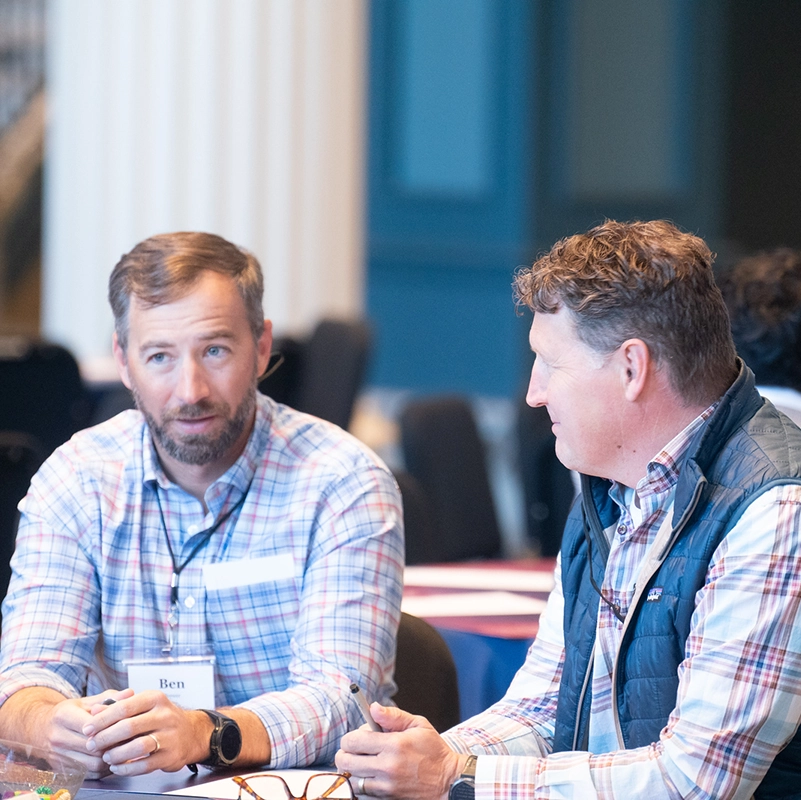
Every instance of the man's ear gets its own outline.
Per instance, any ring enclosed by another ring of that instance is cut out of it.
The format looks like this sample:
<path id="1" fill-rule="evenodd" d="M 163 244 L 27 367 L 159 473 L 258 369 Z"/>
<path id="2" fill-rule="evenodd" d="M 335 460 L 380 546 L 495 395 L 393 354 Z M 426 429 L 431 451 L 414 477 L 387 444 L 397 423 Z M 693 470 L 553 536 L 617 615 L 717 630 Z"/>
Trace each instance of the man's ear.
<path id="1" fill-rule="evenodd" d="M 132 388 L 128 367 L 127 356 L 125 351 L 120 344 L 116 332 L 114 332 L 112 340 L 112 348 L 113 354 L 120 378 L 123 383 L 129 390 Z"/>
<path id="2" fill-rule="evenodd" d="M 636 401 L 640 397 L 648 382 L 652 364 L 649 348 L 642 339 L 631 339 L 626 341 L 620 346 L 619 351 L 621 358 L 621 369 L 625 398 L 631 402 Z"/>
<path id="3" fill-rule="evenodd" d="M 263 331 L 257 342 L 257 375 L 263 375 L 268 366 L 272 349 L 273 336 L 272 335 L 272 321 L 265 318 Z"/>

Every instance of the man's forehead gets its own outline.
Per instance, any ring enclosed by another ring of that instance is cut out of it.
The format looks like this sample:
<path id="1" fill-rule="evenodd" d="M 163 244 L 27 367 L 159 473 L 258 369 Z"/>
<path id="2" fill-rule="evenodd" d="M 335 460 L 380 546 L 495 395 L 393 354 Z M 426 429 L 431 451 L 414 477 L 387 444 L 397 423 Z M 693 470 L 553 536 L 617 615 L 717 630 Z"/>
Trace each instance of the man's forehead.
<path id="1" fill-rule="evenodd" d="M 560 307 L 557 311 L 548 313 L 539 311 L 534 312 L 529 334 L 529 341 L 533 348 L 535 342 L 540 345 L 547 339 L 557 334 L 560 336 L 573 334 L 575 330 L 574 323 L 569 313 L 564 307 Z"/>

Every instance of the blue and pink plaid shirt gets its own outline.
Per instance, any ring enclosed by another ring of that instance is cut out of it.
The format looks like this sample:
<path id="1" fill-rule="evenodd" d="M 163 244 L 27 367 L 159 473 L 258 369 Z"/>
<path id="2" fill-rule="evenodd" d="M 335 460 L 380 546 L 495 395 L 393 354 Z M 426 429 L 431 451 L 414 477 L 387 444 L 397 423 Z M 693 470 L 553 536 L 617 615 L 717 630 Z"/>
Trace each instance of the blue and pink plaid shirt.
<path id="1" fill-rule="evenodd" d="M 55 452 L 41 468 L 20 507 L 22 514 L 9 592 L 3 607 L 3 631 L 0 658 L 0 702 L 24 686 L 46 686 L 71 697 L 127 686 L 126 660 L 165 645 L 173 568 L 157 503 L 157 491 L 177 563 L 183 563 L 200 536 L 248 491 L 242 507 L 216 531 L 180 574 L 176 647 L 210 645 L 215 655 L 216 706 L 241 705 L 256 713 L 270 734 L 273 768 L 284 768 L 331 760 L 345 731 L 362 723 L 348 686 L 357 681 L 369 697 L 387 701 L 393 692 L 392 673 L 400 609 L 404 547 L 400 497 L 392 474 L 369 450 L 339 428 L 260 397 L 254 430 L 241 457 L 204 494 L 207 508 L 165 477 L 141 414 L 132 410 L 79 434 Z"/>
<path id="2" fill-rule="evenodd" d="M 592 690 L 589 752 L 550 753 L 564 653 L 560 569 L 557 563 L 556 583 L 526 661 L 502 701 L 445 735 L 455 751 L 488 754 L 477 761 L 476 800 L 615 800 L 750 799 L 773 759 L 795 732 L 801 719 L 801 542 L 801 485 L 784 485 L 769 490 L 754 501 L 714 552 L 704 586 L 698 593 L 674 710 L 657 743 L 636 749 L 620 750 L 612 714 L 612 668 L 620 643 L 621 623 L 606 603 L 599 602 Z M 714 410 L 714 405 L 698 417 L 654 458 L 634 492 L 613 484 L 609 494 L 622 510 L 618 522 L 606 531 L 611 547 L 602 588 L 604 595 L 625 611 L 632 600 L 638 569 L 670 508 L 682 458 L 694 434 Z"/>

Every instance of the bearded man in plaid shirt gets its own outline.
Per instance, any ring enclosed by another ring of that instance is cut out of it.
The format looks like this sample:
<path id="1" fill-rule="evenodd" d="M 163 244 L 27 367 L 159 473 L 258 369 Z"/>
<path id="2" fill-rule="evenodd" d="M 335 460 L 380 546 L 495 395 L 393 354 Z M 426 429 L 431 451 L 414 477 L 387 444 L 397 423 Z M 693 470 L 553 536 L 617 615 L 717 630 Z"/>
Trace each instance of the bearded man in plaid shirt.
<path id="1" fill-rule="evenodd" d="M 752 372 L 735 356 L 725 304 L 712 276 L 712 255 L 703 241 L 663 222 L 607 223 L 561 241 L 516 279 L 517 297 L 534 312 L 529 341 L 535 354 L 527 402 L 548 408 L 560 461 L 581 474 L 581 493 L 567 521 L 552 593 L 528 657 L 501 701 L 440 737 L 423 718 L 373 704 L 373 716 L 386 732 L 356 731 L 344 735 L 336 764 L 359 778 L 366 794 L 378 797 L 468 800 L 576 800 L 801 798 L 801 542 L 801 430 L 757 393 Z"/>

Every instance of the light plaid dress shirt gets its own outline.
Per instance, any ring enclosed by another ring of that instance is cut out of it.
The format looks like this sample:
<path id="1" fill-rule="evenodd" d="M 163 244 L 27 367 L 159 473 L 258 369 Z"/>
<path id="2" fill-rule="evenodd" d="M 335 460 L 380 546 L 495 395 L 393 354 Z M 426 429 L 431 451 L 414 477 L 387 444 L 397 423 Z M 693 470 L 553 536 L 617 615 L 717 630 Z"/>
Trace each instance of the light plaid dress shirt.
<path id="1" fill-rule="evenodd" d="M 24 500 L 9 592 L 3 606 L 3 631 L 0 658 L 0 702 L 24 686 L 47 686 L 71 697 L 128 686 L 125 660 L 166 644 L 172 567 L 156 496 L 157 488 L 176 561 L 182 564 L 203 532 L 236 503 L 251 485 L 243 504 L 211 537 L 180 574 L 176 647 L 211 645 L 215 656 L 216 705 L 240 705 L 258 714 L 270 735 L 273 767 L 284 768 L 332 760 L 342 734 L 362 723 L 348 686 L 357 681 L 369 697 L 387 701 L 393 692 L 392 674 L 402 591 L 403 545 L 401 501 L 393 476 L 374 454 L 339 428 L 259 396 L 255 426 L 242 456 L 206 491 L 207 514 L 199 501 L 168 480 L 159 465 L 149 431 L 139 411 L 129 411 L 73 437 L 44 463 Z M 235 586 L 215 585 L 203 568 L 223 562 L 242 565 L 242 579 Z M 246 567 L 254 558 L 284 565 L 279 574 L 253 575 Z"/>
<path id="2" fill-rule="evenodd" d="M 477 759 L 476 800 L 630 800 L 634 798 L 714 800 L 751 798 L 774 757 L 797 730 L 801 716 L 801 543 L 801 485 L 787 485 L 770 489 L 754 501 L 717 548 L 710 563 L 706 583 L 699 592 L 682 663 L 676 705 L 657 743 L 632 750 L 619 749 L 612 713 L 611 672 L 623 628 L 607 604 L 599 601 L 596 649 L 593 672 L 589 752 L 550 753 L 564 655 L 563 610 L 559 562 L 556 569 L 556 586 L 541 617 L 538 636 L 503 700 L 445 735 L 454 751 L 491 754 Z M 611 547 L 602 588 L 605 597 L 627 610 L 639 567 L 671 503 L 680 464 L 692 437 L 715 407 L 708 408 L 654 458 L 636 489 L 639 509 L 622 486 L 613 484 L 609 494 L 622 510 L 617 524 L 606 531 Z"/>

